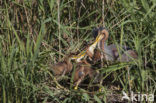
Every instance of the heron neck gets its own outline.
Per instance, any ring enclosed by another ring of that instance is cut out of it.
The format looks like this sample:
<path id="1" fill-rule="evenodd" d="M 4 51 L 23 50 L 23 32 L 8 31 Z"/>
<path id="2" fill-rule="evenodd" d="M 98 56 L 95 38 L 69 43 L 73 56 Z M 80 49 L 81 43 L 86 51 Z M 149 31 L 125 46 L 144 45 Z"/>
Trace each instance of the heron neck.
<path id="1" fill-rule="evenodd" d="M 102 39 L 100 42 L 99 46 L 101 50 L 106 50 L 104 49 L 108 47 L 105 42 L 105 39 Z"/>

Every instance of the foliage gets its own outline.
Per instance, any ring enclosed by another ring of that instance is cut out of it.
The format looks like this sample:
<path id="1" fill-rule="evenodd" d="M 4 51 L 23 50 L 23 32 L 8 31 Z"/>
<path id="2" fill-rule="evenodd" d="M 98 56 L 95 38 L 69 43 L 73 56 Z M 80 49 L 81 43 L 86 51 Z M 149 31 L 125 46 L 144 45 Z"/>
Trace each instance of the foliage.
<path id="1" fill-rule="evenodd" d="M 1 97 L 0 101 L 4 103 L 17 103 L 21 102 L 28 103 L 36 103 L 40 102 L 45 103 L 49 101 L 60 102 L 96 102 L 100 103 L 105 102 L 110 102 L 109 97 L 111 93 L 122 94 L 122 91 L 128 92 L 130 90 L 143 93 L 155 93 L 156 87 L 156 78 L 155 80 L 156 72 L 156 31 L 156 1 L 154 0 L 103 0 L 30 0 L 0 0 L 0 67 L 0 87 Z M 102 68 L 95 68 L 101 70 L 104 75 L 104 85 L 101 85 L 103 92 L 98 92 L 90 93 L 91 90 L 85 87 L 81 87 L 77 90 L 73 90 L 72 84 L 69 80 L 70 75 L 65 78 L 66 83 L 58 82 L 66 88 L 62 89 L 57 89 L 53 74 L 49 71 L 50 65 L 57 62 L 67 54 L 71 52 L 80 52 L 85 47 L 86 43 L 92 43 L 93 39 L 91 34 L 93 27 L 104 26 L 109 30 L 110 34 L 108 44 L 112 43 L 122 45 L 127 45 L 137 51 L 139 59 L 135 63 L 127 65 L 115 64 Z M 114 90 L 111 87 L 119 88 Z"/>

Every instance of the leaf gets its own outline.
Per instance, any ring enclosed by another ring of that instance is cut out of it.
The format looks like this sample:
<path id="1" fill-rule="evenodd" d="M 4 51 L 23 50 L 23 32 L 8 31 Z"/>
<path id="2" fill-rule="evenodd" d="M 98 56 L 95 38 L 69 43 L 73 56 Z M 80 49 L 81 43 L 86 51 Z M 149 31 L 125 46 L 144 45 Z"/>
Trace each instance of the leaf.
<path id="1" fill-rule="evenodd" d="M 87 93 L 83 93 L 83 99 L 85 99 L 85 101 L 89 101 L 90 98 L 88 94 Z"/>
<path id="2" fill-rule="evenodd" d="M 143 19 L 144 19 L 149 15 L 151 18 L 150 14 L 155 7 L 156 7 L 156 3 L 155 2 L 149 10 L 148 8 L 148 10 Z"/>
<path id="3" fill-rule="evenodd" d="M 39 52 L 39 48 L 43 39 L 45 32 L 45 24 L 43 23 L 42 22 L 39 34 L 37 38 L 37 40 L 34 50 L 33 62 L 33 64 L 36 59 Z"/>
<path id="4" fill-rule="evenodd" d="M 102 69 L 102 73 L 111 72 L 119 70 L 129 65 L 128 63 L 122 63 L 118 64 L 112 65 L 106 68 L 102 68 L 101 71 Z"/>
<path id="5" fill-rule="evenodd" d="M 149 6 L 147 0 L 141 0 L 141 2 L 145 10 L 148 11 L 149 10 Z"/>
<path id="6" fill-rule="evenodd" d="M 94 94 L 94 98 L 98 103 L 102 103 L 102 101 L 95 95 Z"/>

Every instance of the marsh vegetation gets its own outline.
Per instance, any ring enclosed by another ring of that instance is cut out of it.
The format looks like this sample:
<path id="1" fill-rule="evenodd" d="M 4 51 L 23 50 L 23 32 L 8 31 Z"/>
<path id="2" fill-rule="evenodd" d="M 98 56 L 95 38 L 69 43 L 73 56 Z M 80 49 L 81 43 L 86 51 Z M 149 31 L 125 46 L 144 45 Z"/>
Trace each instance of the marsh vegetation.
<path id="1" fill-rule="evenodd" d="M 122 91 L 129 93 L 131 91 L 142 94 L 155 94 L 156 88 L 156 0 L 0 0 L 0 98 L 0 102 L 5 103 L 32 103 L 69 102 L 75 103 L 80 102 L 96 102 L 100 103 L 105 102 L 121 101 L 122 95 Z M 75 68 L 75 64 L 73 62 L 73 71 L 56 81 L 54 78 L 53 72 L 51 72 L 51 65 L 61 61 L 67 54 L 75 52 L 79 53 L 89 44 L 93 43 L 94 39 L 92 33 L 92 29 L 101 26 L 106 27 L 109 32 L 109 37 L 106 42 L 107 44 L 126 45 L 136 51 L 138 55 L 138 59 L 132 63 L 124 64 L 126 63 L 112 63 L 102 67 L 98 65 L 93 66 L 95 70 L 99 70 L 101 75 L 103 75 L 103 84 L 99 86 L 99 83 L 93 83 L 86 78 L 75 91 L 73 87 L 73 77 Z M 99 87 L 103 90 L 98 91 Z"/>

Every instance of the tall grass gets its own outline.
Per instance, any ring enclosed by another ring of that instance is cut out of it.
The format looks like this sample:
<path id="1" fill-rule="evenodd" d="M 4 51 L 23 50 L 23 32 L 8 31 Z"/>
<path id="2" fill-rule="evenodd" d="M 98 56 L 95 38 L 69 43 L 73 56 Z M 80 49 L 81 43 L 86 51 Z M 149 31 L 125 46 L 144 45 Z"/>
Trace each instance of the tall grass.
<path id="1" fill-rule="evenodd" d="M 114 1 L 104 0 L 57 0 L 59 1 L 51 0 L 14 0 L 10 1 L 6 0 L 0 0 L 0 67 L 0 102 L 5 103 L 36 103 L 40 102 L 44 103 L 49 102 L 96 102 L 100 103 L 105 102 L 110 102 L 114 101 L 110 97 L 117 100 L 121 99 L 122 91 L 129 93 L 131 90 L 137 93 L 139 92 L 149 94 L 155 94 L 156 86 L 156 53 L 155 55 L 156 49 L 156 4 L 155 0 L 118 0 Z M 72 83 L 67 80 L 72 76 L 68 76 L 62 81 L 66 81 L 66 84 L 59 81 L 60 85 L 64 87 L 63 89 L 58 89 L 54 81 L 53 74 L 49 71 L 52 67 L 49 65 L 57 62 L 67 54 L 71 52 L 80 52 L 87 43 L 92 43 L 93 39 L 91 33 L 93 28 L 99 26 L 104 26 L 109 30 L 110 35 L 107 43 L 109 44 L 113 43 L 119 45 L 127 45 L 138 52 L 138 60 L 133 63 L 128 64 L 114 64 L 101 68 L 95 67 L 95 69 L 100 70 L 103 75 L 103 80 L 104 84 L 100 86 L 104 91 L 89 93 L 94 90 L 91 90 L 85 87 L 80 87 L 79 90 L 73 90 Z"/>

